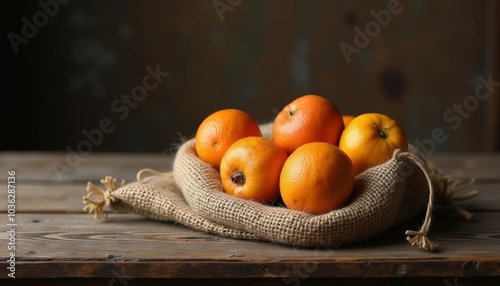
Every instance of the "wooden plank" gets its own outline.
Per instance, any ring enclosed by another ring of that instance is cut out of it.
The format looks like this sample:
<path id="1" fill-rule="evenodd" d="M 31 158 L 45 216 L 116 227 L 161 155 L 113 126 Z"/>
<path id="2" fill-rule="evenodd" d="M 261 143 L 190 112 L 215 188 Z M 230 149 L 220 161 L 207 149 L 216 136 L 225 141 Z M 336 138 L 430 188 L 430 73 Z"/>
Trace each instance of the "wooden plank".
<path id="1" fill-rule="evenodd" d="M 64 213 L 71 212 L 82 212 L 83 204 L 82 198 L 86 193 L 86 184 L 82 182 L 72 184 L 64 183 L 60 184 L 40 183 L 20 183 L 16 185 L 16 212 L 60 212 Z M 0 196 L 0 212 L 7 212 L 7 196 Z"/>
<path id="2" fill-rule="evenodd" d="M 373 13 L 387 9 L 388 0 L 363 2 L 339 1 L 256 1 L 238 4 L 223 13 L 218 13 L 201 2 L 185 4 L 178 1 L 149 1 L 137 6 L 138 34 L 144 35 L 139 60 L 145 65 L 152 62 L 160 62 L 168 67 L 173 79 L 189 83 L 196 78 L 196 84 L 178 84 L 183 88 L 166 84 L 159 86 L 160 94 L 182 94 L 186 96 L 151 97 L 143 104 L 152 105 L 148 110 L 159 110 L 182 134 L 192 134 L 205 115 L 228 106 L 243 108 L 260 120 L 274 117 L 273 108 L 280 109 L 295 97 L 313 91 L 332 99 L 343 113 L 357 114 L 375 111 L 388 114 L 404 124 L 411 139 L 429 138 L 434 127 L 448 130 L 448 140 L 438 147 L 449 150 L 480 150 L 487 130 L 476 126 L 483 126 L 485 108 L 490 103 L 482 102 L 476 112 L 467 117 L 455 133 L 443 119 L 443 113 L 469 96 L 474 96 L 478 73 L 483 74 L 484 63 L 490 60 L 489 54 L 485 54 L 485 20 L 486 8 L 484 2 L 457 2 L 447 1 L 426 3 L 401 1 L 397 15 L 393 14 L 386 25 L 377 26 Z M 367 37 L 362 47 L 356 44 L 360 35 L 373 24 L 381 29 Z M 173 35 L 173 41 L 157 41 L 158 35 Z M 169 114 L 155 107 L 168 102 Z M 352 46 L 352 50 L 342 52 L 341 44 Z M 422 64 L 422 59 L 433 63 L 431 69 Z M 479 140 L 462 140 L 471 134 Z M 172 142 L 165 132 L 163 142 Z M 157 140 L 150 140 L 150 144 L 157 144 Z"/>
<path id="3" fill-rule="evenodd" d="M 457 195 L 465 194 L 469 190 L 477 190 L 479 194 L 475 197 L 469 200 L 464 201 L 460 202 L 456 202 L 456 204 L 471 212 L 490 211 L 500 211 L 500 183 L 496 183 L 486 184 L 476 183 L 468 188 L 468 189 L 463 191 L 463 193 L 458 193 Z"/>
<path id="4" fill-rule="evenodd" d="M 99 221 L 87 214 L 19 214 L 17 218 L 19 239 L 24 240 L 26 253 L 33 249 L 26 248 L 26 242 L 32 240 L 34 244 L 48 242 L 73 245 L 69 248 L 54 249 L 38 248 L 37 254 L 31 253 L 24 256 L 21 252 L 19 256 L 31 260 L 37 258 L 50 257 L 65 260 L 76 260 L 92 258 L 99 260 L 108 260 L 110 254 L 117 258 L 122 257 L 141 257 L 152 260 L 175 259 L 238 259 L 242 257 L 265 260 L 262 255 L 273 249 L 273 255 L 292 257 L 313 256 L 319 254 L 305 249 L 295 249 L 287 247 L 279 247 L 273 244 L 230 239 L 199 232 L 177 225 L 153 221 L 134 214 L 113 214 L 108 222 Z M 372 249 L 369 257 L 398 257 L 397 252 L 405 253 L 405 257 L 418 258 L 441 257 L 445 255 L 456 255 L 455 251 L 462 253 L 473 252 L 470 248 L 460 250 L 452 243 L 442 243 L 443 246 L 449 244 L 448 249 L 454 249 L 446 253 L 431 254 L 418 251 L 408 246 L 403 235 L 404 231 L 420 223 L 422 218 L 415 219 L 398 226 L 375 238 L 353 246 L 321 252 L 326 255 L 346 253 L 345 259 L 353 259 L 368 255 L 361 250 Z M 465 234 L 471 234 L 478 239 L 483 238 L 482 245 L 470 245 L 470 247 L 483 247 L 491 243 L 498 243 L 499 237 L 495 237 L 500 230 L 498 223 L 500 213 L 479 213 L 475 223 L 464 222 L 452 215 L 440 214 L 435 220 L 431 235 L 433 239 L 444 240 L 464 236 L 464 240 L 470 239 Z M 70 249 L 77 252 L 78 248 L 94 251 L 82 251 L 77 258 L 66 252 Z M 390 246 L 385 244 L 392 244 L 392 248 L 397 251 L 385 253 L 376 249 Z M 124 249 L 124 244 L 133 244 L 142 245 L 140 249 Z M 500 245 L 494 248 L 480 250 L 494 255 L 494 250 L 500 251 Z M 172 247 L 167 249 L 155 247 L 166 244 Z M 177 251 L 176 246 L 188 251 L 184 253 Z M 162 249 L 170 255 L 159 253 L 157 249 Z M 190 249 L 190 247 L 202 247 L 199 249 Z M 234 248 L 226 247 L 233 244 Z M 2 233 L 2 239 L 7 234 Z M 218 249 L 223 245 L 225 249 Z M 79 241 L 87 243 L 74 243 Z M 95 244 L 93 249 L 90 244 Z"/>
<path id="5" fill-rule="evenodd" d="M 486 21 L 485 30 L 486 28 L 485 46 L 486 58 L 490 59 L 485 61 L 485 70 L 487 74 L 498 75 L 500 71 L 500 57 L 499 53 L 500 43 L 500 6 L 496 1 L 490 0 L 486 2 Z M 499 134 L 500 126 L 500 93 L 498 89 L 493 89 L 491 93 L 487 107 L 487 111 L 485 123 L 486 131 L 486 139 L 484 143 L 485 149 L 488 150 L 500 151 L 500 138 Z"/>
<path id="6" fill-rule="evenodd" d="M 409 246 L 404 237 L 404 231 L 421 223 L 420 217 L 398 226 L 382 234 L 364 242 L 338 248 L 320 247 L 316 249 L 299 249 L 270 243 L 230 239 L 202 233 L 168 223 L 155 222 L 133 214 L 112 214 L 110 222 L 98 221 L 86 214 L 17 214 L 18 225 L 16 238 L 19 243 L 16 253 L 20 277 L 112 277 L 111 266 L 118 265 L 135 277 L 219 278 L 226 277 L 273 277 L 294 276 L 293 270 L 310 267 L 309 277 L 404 277 L 483 276 L 500 275 L 500 213 L 496 212 L 478 213 L 476 223 L 466 223 L 453 216 L 441 218 L 435 222 L 430 238 L 440 245 L 440 252 L 428 253 Z M 7 234 L 4 230 L 0 235 L 1 240 L 6 242 Z M 0 277 L 6 277 L 6 269 L 0 269 Z M 6 251 L 2 250 L 0 259 L 7 259 Z"/>
<path id="7" fill-rule="evenodd" d="M 45 182 L 21 183 L 17 184 L 16 203 L 16 212 L 43 212 L 82 213 L 83 204 L 81 199 L 86 193 L 86 183 L 82 182 L 67 183 Z M 500 211 L 500 183 L 484 184 L 478 183 L 470 187 L 469 190 L 478 190 L 480 195 L 467 201 L 459 202 L 458 204 L 468 210 L 473 212 L 482 211 Z M 7 212 L 7 196 L 0 196 L 0 212 Z M 98 185 L 98 181 L 92 182 Z"/>
<path id="8" fill-rule="evenodd" d="M 250 285 L 269 286 L 274 285 L 327 286 L 364 286 L 368 285 L 387 286 L 399 285 L 412 286 L 419 286 L 423 285 L 430 286 L 464 285 L 471 286 L 498 285 L 500 281 L 499 277 L 436 277 L 414 278 L 408 279 L 396 277 L 390 278 L 358 278 L 354 279 L 346 278 L 318 278 L 303 276 L 305 277 L 259 278 L 215 278 L 209 279 L 187 278 L 173 278 L 167 279 L 145 278 L 139 278 L 129 275 L 125 272 L 125 276 L 118 272 L 115 265 L 112 265 L 111 270 L 116 277 L 108 278 L 75 278 L 71 279 L 63 278 L 54 278 L 46 281 L 41 279 L 23 279 L 26 285 L 49 286 L 67 286 L 65 285 L 80 286 L 113 285 L 118 286 L 141 286 L 145 285 L 152 286 L 178 285 L 189 286 L 199 286 L 214 285 L 221 286 Z M 121 269 L 126 272 L 125 268 Z"/>
<path id="9" fill-rule="evenodd" d="M 279 278 L 281 283 L 287 282 L 292 283 L 314 278 L 351 278 L 360 279 L 367 278 L 371 279 L 393 277 L 400 278 L 444 277 L 494 277 L 499 275 L 498 267 L 499 261 L 490 262 L 433 260 L 415 262 L 403 260 L 373 261 L 364 262 L 360 261 L 306 261 L 298 260 L 285 263 L 279 262 L 219 262 L 195 261 L 173 262 L 72 262 L 63 262 L 59 261 L 49 262 L 19 262 L 18 277 L 29 278 L 57 278 L 66 277 L 89 278 L 113 278 L 119 273 L 126 274 L 122 278 L 136 279 L 141 278 L 182 278 L 201 279 L 205 278 L 214 279 L 255 278 Z"/>
<path id="10" fill-rule="evenodd" d="M 171 154 L 151 153 L 93 153 L 86 157 L 81 157 L 80 161 L 70 153 L 56 152 L 5 152 L 0 154 L 0 174 L 7 174 L 7 170 L 17 170 L 17 177 L 18 181 L 40 181 L 61 182 L 82 181 L 80 182 L 94 181 L 98 181 L 108 175 L 123 179 L 130 181 L 135 180 L 137 172 L 143 168 L 152 168 L 161 171 L 168 171 L 172 169 L 173 156 Z M 6 180 L 6 175 L 0 178 L 1 182 Z"/>
<path id="11" fill-rule="evenodd" d="M 476 178 L 477 181 L 492 181 L 496 182 L 500 181 L 500 153 L 485 153 L 434 153 L 429 159 L 435 166 L 447 174 L 449 174 L 457 178 L 467 179 L 472 178 Z"/>
<path id="12" fill-rule="evenodd" d="M 130 180 L 134 180 L 138 171 L 143 168 L 149 167 L 161 171 L 168 171 L 172 169 L 174 155 L 170 154 L 140 153 L 94 153 L 82 159 L 80 163 L 72 167 L 66 162 L 67 153 L 55 152 L 2 152 L 0 156 L 0 174 L 4 174 L 11 169 L 18 170 L 18 181 L 44 181 L 61 182 L 80 181 L 85 182 L 90 181 L 97 181 L 107 175 Z M 500 181 L 500 153 L 436 153 L 427 159 L 448 174 L 465 179 L 474 177 L 480 181 Z M 68 172 L 59 172 L 59 177 L 53 166 L 59 163 L 68 166 Z M 0 177 L 0 181 L 5 181 L 6 177 Z"/>
<path id="13" fill-rule="evenodd" d="M 217 11 L 210 1 L 159 1 L 135 2 L 130 0 L 118 7 L 109 3 L 84 3 L 80 6 L 65 5 L 61 15 L 79 15 L 80 11 L 93 11 L 80 23 L 105 42 L 98 49 L 103 61 L 80 63 L 92 45 L 99 45 L 84 34 L 67 37 L 68 27 L 75 25 L 70 16 L 52 18 L 40 40 L 31 42 L 18 56 L 12 52 L 8 57 L 5 94 L 19 94 L 24 96 L 5 98 L 2 115 L 8 116 L 12 107 L 17 106 L 37 120 L 6 127 L 13 140 L 3 140 L 9 148 L 77 148 L 79 142 L 87 139 L 81 131 L 99 128 L 100 119 L 110 118 L 116 127 L 96 149 L 105 150 L 162 150 L 177 138 L 176 130 L 188 135 L 193 134 L 204 116 L 218 109 L 228 107 L 244 108 L 257 118 L 270 119 L 274 115 L 273 108 L 280 108 L 293 97 L 312 91 L 331 97 L 346 114 L 376 111 L 392 115 L 405 124 L 411 138 L 428 138 L 435 127 L 450 127 L 442 119 L 444 111 L 475 93 L 477 73 L 482 73 L 486 62 L 494 62 L 486 50 L 485 32 L 486 1 L 434 1 L 425 4 L 415 1 L 400 1 L 400 10 L 379 27 L 372 13 L 387 10 L 388 0 L 354 3 L 350 1 L 282 1 L 230 1 L 226 9 Z M 466 119 L 458 132 L 451 132 L 445 148 L 459 150 L 480 149 L 487 128 L 476 128 L 484 123 L 484 108 L 491 102 L 481 102 L 479 110 Z M 117 106 L 131 112 L 117 112 L 109 104 L 142 82 L 146 66 L 153 67 L 159 63 L 162 71 L 172 73 L 156 89 L 149 91 L 146 100 L 130 103 L 138 108 L 127 109 L 124 101 Z M 8 17 L 6 30 L 21 32 L 21 15 L 29 17 L 40 7 L 34 3 L 18 5 Z M 340 47 L 342 43 L 352 46 L 351 63 Z M 354 42 L 358 37 L 367 38 L 362 47 Z M 471 133 L 477 140 L 462 140 Z M 62 78 L 69 84 L 62 84 L 53 78 Z M 92 17 L 108 20 L 94 23 Z M 39 55 L 48 49 L 54 53 Z M 433 64 L 431 69 L 422 59 Z"/>

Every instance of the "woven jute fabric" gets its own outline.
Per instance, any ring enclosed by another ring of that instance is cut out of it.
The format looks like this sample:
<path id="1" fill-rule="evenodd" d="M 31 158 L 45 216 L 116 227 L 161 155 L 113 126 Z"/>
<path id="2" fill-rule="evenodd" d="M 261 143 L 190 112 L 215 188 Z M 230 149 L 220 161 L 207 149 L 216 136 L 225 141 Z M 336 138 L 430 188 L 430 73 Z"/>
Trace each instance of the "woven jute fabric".
<path id="1" fill-rule="evenodd" d="M 258 237 L 271 241 L 298 246 L 310 247 L 314 246 L 351 243 L 369 238 L 391 227 L 416 215 L 426 205 L 428 196 L 428 186 L 424 175 L 409 160 L 393 158 L 384 164 L 371 168 L 357 176 L 352 197 L 344 207 L 321 215 L 313 215 L 281 207 L 269 206 L 231 196 L 225 193 L 217 171 L 197 157 L 194 146 L 194 139 L 184 143 L 178 151 L 173 166 L 174 177 L 192 211 L 210 220 L 239 230 L 253 233 Z"/>
<path id="2" fill-rule="evenodd" d="M 102 194 L 104 198 L 100 204 L 107 200 L 112 209 L 134 212 L 161 221 L 173 221 L 200 231 L 234 238 L 263 240 L 300 247 L 310 247 L 331 245 L 348 244 L 367 239 L 376 235 L 395 225 L 413 217 L 425 207 L 429 199 L 429 182 L 425 175 L 428 171 L 425 162 L 418 167 L 406 156 L 395 156 L 384 164 L 370 168 L 356 177 L 354 191 L 348 202 L 341 208 L 319 215 L 312 215 L 302 212 L 242 199 L 226 194 L 223 189 L 219 172 L 196 155 L 194 138 L 183 143 L 176 153 L 172 172 L 156 175 L 119 187 L 110 187 Z M 270 138 L 272 124 L 261 125 L 263 136 Z M 96 210 L 102 208 L 97 202 L 91 201 L 97 218 L 100 214 Z M 410 149 L 411 156 L 416 157 L 414 150 Z M 425 237 L 426 231 L 421 233 Z"/>
<path id="3" fill-rule="evenodd" d="M 113 201 L 109 205 L 111 209 L 136 213 L 160 221 L 173 221 L 189 227 L 209 233 L 216 234 L 233 238 L 252 239 L 257 238 L 254 234 L 225 226 L 217 223 L 193 212 L 184 199 L 182 194 L 175 181 L 172 173 L 167 173 L 160 176 L 151 176 L 137 182 L 128 184 L 117 189 L 112 192 Z"/>

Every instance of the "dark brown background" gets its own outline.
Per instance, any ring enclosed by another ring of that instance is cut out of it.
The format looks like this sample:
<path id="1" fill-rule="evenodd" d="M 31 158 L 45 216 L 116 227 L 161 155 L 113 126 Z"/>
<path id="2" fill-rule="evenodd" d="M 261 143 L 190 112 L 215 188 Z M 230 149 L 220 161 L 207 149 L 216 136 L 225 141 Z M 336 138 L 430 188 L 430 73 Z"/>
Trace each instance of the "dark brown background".
<path id="1" fill-rule="evenodd" d="M 203 118 L 218 109 L 232 107 L 245 110 L 261 122 L 271 121 L 278 110 L 291 100 L 306 93 L 320 94 L 331 99 L 343 113 L 381 112 L 391 116 L 403 125 L 413 143 L 430 138 L 434 129 L 442 128 L 448 137 L 445 142 L 436 144 L 437 151 L 480 151 L 499 150 L 499 92 L 495 91 L 488 100 L 479 101 L 479 106 L 455 129 L 443 117 L 446 111 L 474 95 L 479 76 L 500 81 L 496 54 L 498 37 L 495 19 L 499 9 L 494 1 L 400 1 L 401 12 L 392 16 L 390 22 L 348 63 L 339 46 L 343 41 L 354 46 L 355 26 L 364 30 L 367 23 L 374 20 L 370 12 L 387 9 L 388 0 L 372 1 L 250 1 L 218 0 L 232 8 L 219 16 L 212 0 L 184 1 L 180 0 L 160 1 L 83 1 L 73 0 L 59 9 L 28 43 L 20 45 L 18 55 L 14 51 L 7 36 L 10 32 L 21 35 L 22 17 L 30 19 L 41 9 L 37 1 L 1 1 L 1 19 L 3 43 L 1 116 L 6 124 L 1 134 L 1 150 L 65 150 L 69 147 L 76 150 L 85 138 L 81 131 L 97 128 L 102 118 L 109 118 L 116 127 L 113 132 L 104 135 L 101 143 L 91 147 L 93 151 L 163 152 L 179 139 L 179 133 L 190 138 Z M 146 66 L 156 67 L 171 74 L 122 120 L 111 108 L 112 102 L 142 83 Z"/>

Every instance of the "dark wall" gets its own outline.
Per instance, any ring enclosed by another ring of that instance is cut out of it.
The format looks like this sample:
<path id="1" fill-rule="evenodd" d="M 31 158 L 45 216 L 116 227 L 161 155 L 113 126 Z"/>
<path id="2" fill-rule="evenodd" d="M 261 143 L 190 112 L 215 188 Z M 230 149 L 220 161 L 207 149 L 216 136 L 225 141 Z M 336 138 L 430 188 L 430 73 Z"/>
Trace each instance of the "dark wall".
<path id="1" fill-rule="evenodd" d="M 91 141 L 92 151 L 162 152 L 177 141 L 180 135 L 192 137 L 202 119 L 217 109 L 233 107 L 247 111 L 260 122 L 270 121 L 285 104 L 304 93 L 315 93 L 330 98 L 344 114 L 382 112 L 398 120 L 407 131 L 412 143 L 425 142 L 445 151 L 477 151 L 498 148 L 498 115 L 500 108 L 496 86 L 485 89 L 482 78 L 500 81 L 491 63 L 497 61 L 492 46 L 494 12 L 489 1 L 293 1 L 183 0 L 158 1 L 71 1 L 61 5 L 55 0 L 39 1 L 2 1 L 0 5 L 2 37 L 1 116 L 5 123 L 0 148 L 4 150 L 57 150 L 88 148 L 82 141 Z M 436 142 L 431 136 L 436 129 L 443 130 L 447 140 Z M 478 88 L 484 94 L 490 92 L 490 97 L 475 96 Z M 33 24 L 37 31 L 30 30 L 24 19 Z"/>

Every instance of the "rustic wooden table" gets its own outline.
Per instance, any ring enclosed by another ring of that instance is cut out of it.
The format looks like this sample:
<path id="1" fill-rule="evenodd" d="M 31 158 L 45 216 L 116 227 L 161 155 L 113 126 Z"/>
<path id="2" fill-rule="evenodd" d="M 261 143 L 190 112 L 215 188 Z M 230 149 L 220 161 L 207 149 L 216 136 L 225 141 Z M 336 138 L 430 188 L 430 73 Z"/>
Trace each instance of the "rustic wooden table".
<path id="1" fill-rule="evenodd" d="M 209 282 L 219 285 L 254 284 L 265 285 L 417 285 L 424 283 L 431 285 L 500 285 L 500 180 L 500 154 L 439 154 L 432 156 L 432 161 L 445 172 L 464 179 L 475 177 L 477 181 L 472 188 L 479 190 L 479 196 L 459 204 L 474 213 L 473 221 L 467 223 L 447 208 L 436 209 L 430 238 L 439 245 L 439 251 L 431 253 L 412 247 L 405 241 L 405 229 L 416 229 L 422 221 L 423 214 L 367 241 L 334 249 L 300 249 L 260 242 L 235 240 L 197 232 L 177 224 L 157 222 L 131 213 L 111 213 L 108 222 L 97 220 L 82 211 L 86 181 L 98 182 L 105 174 L 133 181 L 138 170 L 147 167 L 165 171 L 171 169 L 172 156 L 157 154 L 104 154 L 94 153 L 80 160 L 66 161 L 69 157 L 64 153 L 0 153 L 0 179 L 3 185 L 0 200 L 1 219 L 0 256 L 4 266 L 0 268 L 0 286 L 22 281 L 35 285 L 81 285 L 139 285 L 143 284 L 204 285 Z M 10 276 L 15 269 L 15 282 Z"/>

